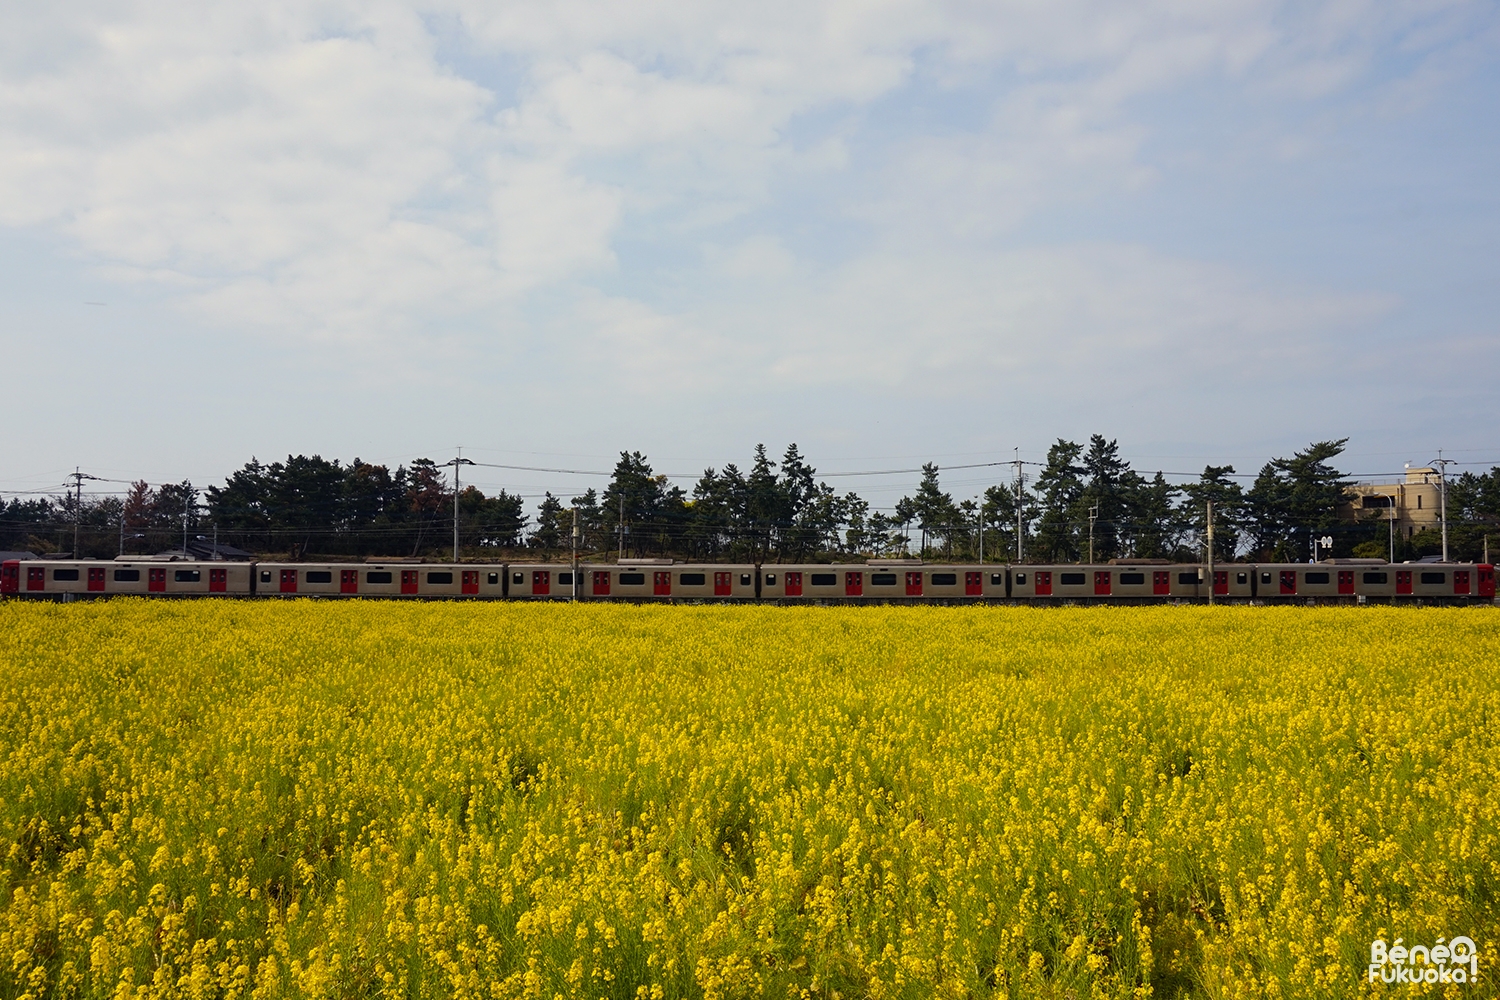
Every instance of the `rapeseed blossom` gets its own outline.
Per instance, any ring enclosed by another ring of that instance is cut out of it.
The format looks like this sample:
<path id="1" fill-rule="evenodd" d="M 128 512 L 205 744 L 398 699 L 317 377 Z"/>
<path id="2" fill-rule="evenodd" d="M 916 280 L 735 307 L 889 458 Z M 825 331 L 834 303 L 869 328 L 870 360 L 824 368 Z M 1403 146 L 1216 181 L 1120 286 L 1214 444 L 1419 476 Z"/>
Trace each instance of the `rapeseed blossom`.
<path id="1" fill-rule="evenodd" d="M 7 997 L 611 997 L 1341 997 L 1379 994 L 1363 975 L 1372 941 L 1467 935 L 1479 943 L 1480 982 L 1447 995 L 1492 995 L 1500 941 L 1500 702 L 1495 615 L 1486 609 L 1122 608 L 814 608 L 112 600 L 93 604 L 0 604 L 0 995 Z"/>

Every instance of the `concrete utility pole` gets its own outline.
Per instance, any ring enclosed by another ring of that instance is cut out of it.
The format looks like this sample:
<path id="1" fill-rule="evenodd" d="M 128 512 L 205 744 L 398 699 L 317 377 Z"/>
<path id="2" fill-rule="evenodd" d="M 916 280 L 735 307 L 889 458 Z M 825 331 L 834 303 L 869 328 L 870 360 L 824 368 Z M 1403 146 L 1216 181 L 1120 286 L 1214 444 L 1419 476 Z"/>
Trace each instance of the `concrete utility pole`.
<path id="1" fill-rule="evenodd" d="M 456 564 L 459 560 L 459 495 L 460 491 L 459 470 L 460 465 L 472 465 L 476 463 L 461 457 L 461 447 L 459 447 L 457 457 L 444 465 L 453 466 L 454 478 L 453 535 L 453 560 Z"/>
<path id="2" fill-rule="evenodd" d="M 618 533 L 619 535 L 619 549 L 618 560 L 623 560 L 625 551 L 625 542 L 624 537 L 625 533 L 624 522 L 624 493 L 622 489 L 620 496 Z"/>
<path id="3" fill-rule="evenodd" d="M 1448 527 L 1446 517 L 1446 467 L 1455 461 L 1442 458 L 1442 448 L 1438 453 L 1439 457 L 1431 463 L 1439 468 L 1440 482 L 1440 516 L 1442 543 L 1442 559 L 1445 563 L 1449 560 L 1448 541 Z"/>
<path id="4" fill-rule="evenodd" d="M 1214 602 L 1214 531 L 1212 502 L 1210 499 L 1207 503 L 1206 516 L 1207 538 L 1207 566 L 1208 588 L 1208 602 L 1211 606 Z"/>
<path id="5" fill-rule="evenodd" d="M 578 511 L 575 505 L 572 511 L 572 530 L 571 534 L 572 556 L 571 560 L 572 570 L 572 600 L 576 601 L 580 590 L 578 552 L 580 533 Z"/>
<path id="6" fill-rule="evenodd" d="M 1099 505 L 1092 505 L 1089 509 L 1089 564 L 1094 564 L 1094 526 L 1098 516 L 1099 509 Z"/>
<path id="7" fill-rule="evenodd" d="M 1018 446 L 1015 450 L 1016 458 L 1012 464 L 1015 466 L 1015 492 L 1014 496 L 1016 507 L 1016 559 L 1019 564 L 1023 561 L 1023 531 L 1024 479 Z"/>
<path id="8" fill-rule="evenodd" d="M 74 479 L 75 497 L 75 521 L 74 542 L 72 554 L 73 559 L 79 558 L 80 523 L 81 519 L 81 484 L 85 479 L 100 481 L 98 477 L 81 473 L 80 467 L 75 467 L 75 472 L 68 477 Z"/>

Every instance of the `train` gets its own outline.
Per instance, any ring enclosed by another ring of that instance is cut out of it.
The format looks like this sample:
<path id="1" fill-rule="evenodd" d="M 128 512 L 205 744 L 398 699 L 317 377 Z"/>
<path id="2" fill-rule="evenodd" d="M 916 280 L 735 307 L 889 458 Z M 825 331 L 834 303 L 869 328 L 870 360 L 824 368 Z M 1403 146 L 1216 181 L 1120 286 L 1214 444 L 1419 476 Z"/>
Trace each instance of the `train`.
<path id="1" fill-rule="evenodd" d="M 651 559 L 572 563 L 258 562 L 196 561 L 123 555 L 115 560 L 8 560 L 0 564 L 0 597 L 63 599 L 136 595 L 171 597 L 588 600 L 640 602 L 900 603 L 1163 603 L 1216 601 L 1246 603 L 1493 603 L 1496 595 L 1494 564 L 1332 559 L 1314 563 L 1228 563 L 1210 568 L 1201 564 L 1120 560 L 1090 565 L 930 563 L 912 559 L 873 559 L 861 564 L 700 564 Z"/>

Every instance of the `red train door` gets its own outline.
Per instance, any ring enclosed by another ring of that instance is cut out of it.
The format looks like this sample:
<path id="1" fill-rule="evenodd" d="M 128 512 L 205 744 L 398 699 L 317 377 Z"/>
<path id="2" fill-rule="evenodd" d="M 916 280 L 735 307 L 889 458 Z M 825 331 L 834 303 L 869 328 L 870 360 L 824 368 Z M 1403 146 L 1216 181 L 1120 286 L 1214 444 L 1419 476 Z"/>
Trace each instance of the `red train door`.
<path id="1" fill-rule="evenodd" d="M 965 571 L 965 596 L 982 596 L 982 572 Z"/>
<path id="2" fill-rule="evenodd" d="M 729 596 L 731 593 L 731 574 L 727 572 L 714 572 L 714 596 Z"/>
<path id="3" fill-rule="evenodd" d="M 401 593 L 404 595 L 417 595 L 419 590 L 418 571 L 414 570 L 401 570 Z"/>
<path id="4" fill-rule="evenodd" d="M 358 593 L 358 570 L 352 569 L 344 569 L 340 571 L 340 593 L 350 595 Z"/>
<path id="5" fill-rule="evenodd" d="M 911 596 L 920 597 L 922 594 L 923 582 L 921 571 L 907 571 L 905 574 L 905 590 L 906 596 Z"/>
<path id="6" fill-rule="evenodd" d="M 846 596 L 862 596 L 863 580 L 863 571 L 845 572 L 845 590 Z"/>
<path id="7" fill-rule="evenodd" d="M 670 571 L 655 571 L 653 574 L 653 596 L 670 596 L 671 592 L 671 575 Z"/>
<path id="8" fill-rule="evenodd" d="M 1103 571 L 1095 571 L 1094 576 L 1094 594 L 1097 596 L 1109 596 L 1111 593 L 1111 572 L 1107 570 Z"/>
<path id="9" fill-rule="evenodd" d="M 1038 596 L 1050 596 L 1052 593 L 1052 575 L 1051 571 L 1040 571 L 1034 573 L 1035 581 L 1035 594 Z"/>
<path id="10" fill-rule="evenodd" d="M 533 571 L 532 576 L 532 592 L 533 596 L 550 596 L 550 571 Z"/>
<path id="11" fill-rule="evenodd" d="M 227 591 L 227 569 L 223 568 L 211 568 L 209 572 L 210 576 L 209 585 L 209 591 L 212 593 L 223 593 Z"/>
<path id="12" fill-rule="evenodd" d="M 1170 595 L 1170 572 L 1166 571 L 1153 571 L 1152 576 L 1153 595 Z"/>
<path id="13" fill-rule="evenodd" d="M 789 572 L 784 574 L 784 591 L 786 596 L 791 597 L 801 596 L 803 592 L 802 572 Z"/>
<path id="14" fill-rule="evenodd" d="M 1496 596 L 1494 567 L 1490 565 L 1480 565 L 1477 571 L 1477 588 L 1478 596 L 1492 598 Z"/>
<path id="15" fill-rule="evenodd" d="M 280 571 L 279 586 L 281 593 L 296 593 L 298 588 L 298 571 L 295 569 L 283 569 Z"/>
<path id="16" fill-rule="evenodd" d="M 19 589 L 19 562 L 15 560 L 9 560 L 0 565 L 0 593 L 16 593 Z"/>
<path id="17" fill-rule="evenodd" d="M 1399 595 L 1409 595 L 1413 593 L 1413 587 L 1412 583 L 1413 577 L 1412 571 L 1408 570 L 1398 570 L 1396 573 L 1396 593 Z"/>
<path id="18" fill-rule="evenodd" d="M 150 568 L 148 571 L 148 591 L 158 593 L 166 592 L 166 568 Z"/>
<path id="19" fill-rule="evenodd" d="M 1229 590 L 1228 577 L 1228 571 L 1215 570 L 1213 574 L 1213 592 L 1216 596 L 1227 595 Z"/>
<path id="20" fill-rule="evenodd" d="M 88 570 L 88 580 L 87 589 L 91 592 L 102 592 L 106 589 L 105 580 L 105 570 L 101 567 L 95 567 Z"/>
<path id="21" fill-rule="evenodd" d="M 479 592 L 479 571 L 473 570 L 467 570 L 462 572 L 461 593 L 465 595 L 477 595 Z"/>
<path id="22" fill-rule="evenodd" d="M 610 571 L 594 571 L 592 574 L 592 592 L 594 596 L 609 596 L 610 592 Z"/>
<path id="23" fill-rule="evenodd" d="M 1470 594 L 1470 572 L 1465 570 L 1459 570 L 1454 572 L 1453 586 L 1455 595 L 1466 595 Z"/>
<path id="24" fill-rule="evenodd" d="M 1340 570 L 1337 574 L 1337 590 L 1340 595 L 1353 595 L 1355 592 L 1354 575 L 1354 571 L 1350 570 Z"/>
<path id="25" fill-rule="evenodd" d="M 45 567 L 28 567 L 27 572 L 27 591 L 40 591 L 45 590 Z"/>

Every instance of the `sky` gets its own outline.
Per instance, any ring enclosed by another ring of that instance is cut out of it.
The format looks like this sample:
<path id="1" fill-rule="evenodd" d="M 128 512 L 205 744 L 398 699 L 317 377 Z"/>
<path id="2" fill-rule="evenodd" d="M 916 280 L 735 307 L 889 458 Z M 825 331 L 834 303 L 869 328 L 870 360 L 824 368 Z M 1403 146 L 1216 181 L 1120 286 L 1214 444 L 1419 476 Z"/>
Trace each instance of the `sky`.
<path id="1" fill-rule="evenodd" d="M 0 493 L 55 489 L 75 467 L 103 479 L 214 484 L 247 461 L 300 453 L 394 464 L 462 454 L 481 463 L 465 476 L 488 491 L 576 494 L 600 478 L 496 466 L 608 470 L 621 449 L 644 451 L 658 471 L 686 477 L 795 442 L 821 474 L 1043 459 L 1051 442 L 1105 434 L 1140 471 L 1191 474 L 1214 462 L 1248 473 L 1313 441 L 1349 437 L 1342 471 L 1371 479 L 1444 455 L 1478 471 L 1500 461 L 1495 418 L 1500 393 L 1500 6 L 1493 2 L 963 0 L 530 2 L 70 2 L 0 7 L 0 330 L 7 418 L 0 425 Z M 915 474 L 831 479 L 885 507 L 915 485 Z M 943 475 L 958 499 L 1012 474 L 998 465 Z"/>

